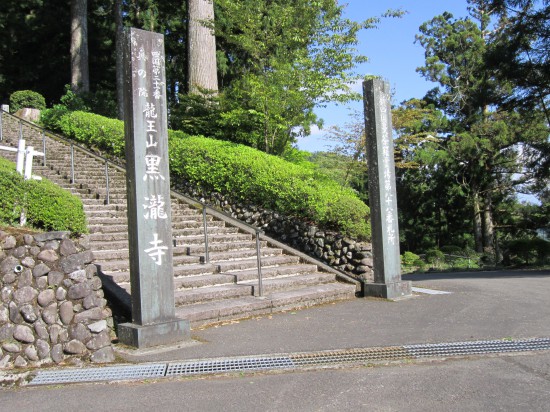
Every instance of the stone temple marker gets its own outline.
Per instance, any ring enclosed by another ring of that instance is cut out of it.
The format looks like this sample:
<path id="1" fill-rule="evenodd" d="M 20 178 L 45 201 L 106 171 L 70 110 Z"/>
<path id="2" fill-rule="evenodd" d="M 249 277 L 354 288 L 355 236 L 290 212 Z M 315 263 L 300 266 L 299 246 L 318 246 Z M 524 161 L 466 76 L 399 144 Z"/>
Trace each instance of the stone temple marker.
<path id="1" fill-rule="evenodd" d="M 365 283 L 365 295 L 393 299 L 411 295 L 411 282 L 401 280 L 401 273 L 395 175 L 390 98 L 390 88 L 388 83 L 378 79 L 368 79 L 363 82 L 364 102 L 367 149 L 369 193 L 369 204 L 371 213 L 374 283 Z"/>
<path id="2" fill-rule="evenodd" d="M 189 339 L 190 333 L 189 322 L 175 318 L 173 273 L 168 139 L 164 42 L 164 35 L 131 28 L 126 33 L 126 41 L 124 53 L 125 83 L 124 91 L 128 218 L 132 309 L 132 323 L 119 324 L 119 339 L 125 344 L 139 348 L 170 344 Z"/>

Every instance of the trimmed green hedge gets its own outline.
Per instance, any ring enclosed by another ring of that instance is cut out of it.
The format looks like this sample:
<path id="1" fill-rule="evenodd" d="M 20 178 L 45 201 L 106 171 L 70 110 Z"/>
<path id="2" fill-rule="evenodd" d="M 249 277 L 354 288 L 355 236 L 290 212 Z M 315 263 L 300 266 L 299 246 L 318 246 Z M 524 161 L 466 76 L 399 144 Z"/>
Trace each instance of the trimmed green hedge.
<path id="1" fill-rule="evenodd" d="M 341 188 L 338 183 L 309 168 L 288 162 L 282 159 L 243 145 L 201 137 L 191 137 L 180 131 L 169 131 L 169 152 L 171 173 L 205 189 L 231 195 L 234 199 L 246 201 L 289 215 L 297 216 L 311 220 L 327 228 L 339 231 L 349 236 L 365 239 L 370 237 L 370 227 L 368 223 L 369 209 L 352 190 Z M 69 112 L 60 116 L 57 122 L 57 129 L 70 138 L 120 157 L 124 157 L 124 131 L 123 122 L 84 112 Z"/>
<path id="2" fill-rule="evenodd" d="M 341 188 L 338 183 L 307 168 L 286 161 L 278 157 L 269 155 L 249 147 L 229 142 L 199 137 L 189 137 L 182 139 L 172 139 L 170 143 L 171 171 L 179 176 L 184 176 L 192 183 L 223 193 L 229 193 L 235 198 L 245 200 L 287 214 L 306 218 L 354 237 L 367 238 L 370 234 L 367 223 L 369 208 L 350 190 Z"/>
<path id="3" fill-rule="evenodd" d="M 27 217 L 27 221 L 32 227 L 49 231 L 70 231 L 74 234 L 87 233 L 86 220 L 81 200 L 47 180 L 38 181 L 34 180 L 25 181 L 21 175 L 17 173 L 13 163 L 0 158 L 0 189 L 2 193 L 0 200 L 0 222 L 7 225 L 18 225 L 21 211 L 24 207 Z"/>
<path id="4" fill-rule="evenodd" d="M 33 108 L 41 110 L 45 109 L 46 105 L 44 97 L 40 94 L 36 92 L 29 90 L 23 90 L 14 92 L 10 96 L 10 110 L 13 114 L 18 110 L 24 108 Z"/>

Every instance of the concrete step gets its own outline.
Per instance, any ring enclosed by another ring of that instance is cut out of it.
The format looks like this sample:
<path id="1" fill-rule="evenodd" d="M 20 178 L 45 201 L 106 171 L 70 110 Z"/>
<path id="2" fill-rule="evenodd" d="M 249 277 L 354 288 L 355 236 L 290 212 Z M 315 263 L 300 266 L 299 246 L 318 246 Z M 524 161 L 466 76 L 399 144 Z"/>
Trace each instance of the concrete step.
<path id="1" fill-rule="evenodd" d="M 197 288 L 185 290 L 175 290 L 175 299 L 176 307 L 179 306 L 201 302 L 206 302 L 216 300 L 228 299 L 241 297 L 250 296 L 252 292 L 252 286 L 244 285 L 226 284 L 228 285 L 218 285 L 202 288 Z"/>
<path id="2" fill-rule="evenodd" d="M 234 276 L 229 275 L 217 274 L 210 274 L 206 275 L 194 275 L 178 277 L 175 278 L 174 283 L 175 290 L 182 290 L 196 288 L 202 288 L 216 285 L 220 285 L 235 284 L 235 280 Z"/>
<path id="3" fill-rule="evenodd" d="M 315 273 L 310 273 L 292 276 L 264 279 L 263 277 L 262 284 L 263 294 L 290 290 L 303 287 L 334 282 L 335 280 L 335 275 L 328 273 L 317 272 Z M 253 294 L 258 295 L 259 284 L 257 279 L 237 283 L 241 285 L 247 285 L 253 288 Z"/>
<path id="4" fill-rule="evenodd" d="M 129 260 L 129 251 L 127 243 L 125 248 L 118 248 L 106 249 L 98 250 L 94 251 L 94 255 L 95 259 L 102 262 L 110 260 Z M 190 257 L 187 253 L 186 248 L 180 247 L 178 248 L 173 248 L 173 256 L 186 256 Z M 200 263 L 200 256 L 194 256 L 197 260 L 193 263 Z"/>
<path id="5" fill-rule="evenodd" d="M 296 264 L 292 265 L 288 265 L 267 267 L 262 267 L 262 274 L 263 278 L 272 278 L 284 276 L 292 276 L 300 274 L 312 273 L 317 271 L 317 266 L 312 264 Z M 229 272 L 230 274 L 235 276 L 237 282 L 242 282 L 250 280 L 258 280 L 258 274 L 257 267 L 239 271 Z"/>
<path id="6" fill-rule="evenodd" d="M 117 271 L 129 271 L 130 263 L 128 259 L 118 259 L 116 260 L 106 260 L 99 263 L 102 271 L 112 272 Z M 183 265 L 182 267 L 189 265 L 199 264 L 201 260 L 199 256 L 177 255 L 173 257 L 173 265 L 177 268 Z"/>
<path id="7" fill-rule="evenodd" d="M 221 252 L 210 252 L 209 255 L 210 262 L 217 262 L 230 261 L 248 258 L 256 258 L 257 254 L 256 248 L 255 247 L 247 249 L 233 250 Z M 282 249 L 262 247 L 260 247 L 261 257 L 278 256 L 282 255 Z"/>
<path id="8" fill-rule="evenodd" d="M 326 284 L 305 287 L 290 291 L 275 292 L 267 294 L 261 299 L 250 296 L 192 304 L 176 307 L 176 317 L 189 320 L 193 328 L 224 321 L 233 320 L 279 312 L 287 310 L 294 310 L 335 301 L 351 299 L 355 298 L 355 289 L 353 285 L 335 282 Z"/>
<path id="9" fill-rule="evenodd" d="M 209 243 L 210 254 L 212 257 L 214 253 L 221 252 L 229 252 L 230 254 L 235 251 L 253 249 L 255 252 L 256 244 L 255 240 L 250 241 L 241 241 L 237 243 Z M 188 254 L 192 255 L 197 254 L 204 254 L 204 244 L 198 244 L 194 245 L 186 246 Z M 267 245 L 267 241 L 260 241 L 260 248 L 265 248 Z"/>
<path id="10" fill-rule="evenodd" d="M 257 268 L 257 258 L 251 259 L 244 259 L 220 262 L 216 263 L 216 268 L 219 273 L 226 273 L 250 269 L 253 268 Z M 298 264 L 300 259 L 296 256 L 284 255 L 278 256 L 269 256 L 261 259 L 262 268 L 267 267 Z"/>
<path id="11" fill-rule="evenodd" d="M 99 243 L 108 242 L 120 242 L 125 241 L 127 245 L 128 239 L 128 233 L 118 232 L 120 233 L 93 233 L 89 235 L 90 240 L 91 244 L 96 245 Z"/>
<path id="12" fill-rule="evenodd" d="M 232 234 L 217 234 L 209 235 L 209 245 L 215 243 L 234 243 L 247 242 L 251 241 L 252 237 L 253 236 L 249 234 L 236 233 Z M 194 245 L 204 245 L 204 235 L 198 236 L 175 236 L 176 245 L 180 246 L 181 245 L 185 246 Z"/>

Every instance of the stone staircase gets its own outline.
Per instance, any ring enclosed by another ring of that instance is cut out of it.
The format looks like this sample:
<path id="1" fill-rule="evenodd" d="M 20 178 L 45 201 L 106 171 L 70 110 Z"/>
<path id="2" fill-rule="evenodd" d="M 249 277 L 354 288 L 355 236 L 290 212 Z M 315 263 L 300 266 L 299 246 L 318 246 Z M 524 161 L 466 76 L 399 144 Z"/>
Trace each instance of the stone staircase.
<path id="1" fill-rule="evenodd" d="M 354 298 L 358 287 L 339 273 L 303 254 L 264 236 L 260 238 L 261 268 L 263 279 L 263 295 L 259 298 L 256 241 L 254 232 L 244 224 L 213 210 L 207 216 L 209 261 L 205 264 L 205 240 L 202 209 L 196 201 L 172 192 L 172 227 L 174 242 L 173 256 L 176 315 L 191 322 L 192 327 L 268 313 L 301 308 L 333 301 Z M 3 140 L 0 144 L 16 147 L 21 128 L 24 139 L 37 150 L 42 150 L 44 142 L 46 146 L 46 166 L 40 157 L 34 161 L 33 174 L 43 176 L 80 197 L 88 220 L 90 248 L 93 252 L 107 293 L 129 311 L 131 307 L 128 238 L 126 211 L 126 186 L 124 170 L 110 163 L 108 167 L 108 205 L 107 200 L 106 160 L 75 147 L 72 151 L 70 144 L 54 136 L 43 135 L 41 130 L 3 112 L 2 122 Z M 14 153 L 0 151 L 2 156 L 14 159 Z M 73 155 L 74 172 L 71 169 L 71 150 Z M 74 174 L 74 184 L 70 181 Z"/>

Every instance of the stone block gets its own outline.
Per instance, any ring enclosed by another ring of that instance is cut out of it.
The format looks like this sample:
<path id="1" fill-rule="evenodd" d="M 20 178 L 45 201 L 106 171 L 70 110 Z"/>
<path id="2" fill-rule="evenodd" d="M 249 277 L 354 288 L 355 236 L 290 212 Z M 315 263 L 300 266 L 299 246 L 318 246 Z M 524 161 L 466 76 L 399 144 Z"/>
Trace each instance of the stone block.
<path id="1" fill-rule="evenodd" d="M 87 352 L 86 346 L 83 343 L 76 339 L 74 339 L 66 343 L 63 347 L 63 351 L 68 354 L 77 355 L 81 355 Z"/>
<path id="2" fill-rule="evenodd" d="M 91 362 L 96 363 L 107 363 L 114 362 L 115 360 L 115 354 L 113 349 L 112 346 L 106 346 L 96 351 L 92 354 L 90 358 Z"/>
<path id="3" fill-rule="evenodd" d="M 73 303 L 70 301 L 64 301 L 59 307 L 59 315 L 61 322 L 65 325 L 69 325 L 73 319 L 74 317 Z"/>
<path id="4" fill-rule="evenodd" d="M 15 328 L 13 335 L 14 339 L 18 340 L 19 342 L 28 343 L 32 343 L 35 341 L 35 337 L 33 332 L 31 328 L 25 325 L 17 325 Z"/>
<path id="5" fill-rule="evenodd" d="M 59 259 L 59 255 L 57 254 L 55 250 L 47 249 L 42 251 L 37 255 L 37 259 L 41 260 L 44 262 L 52 263 L 58 260 Z"/>
<path id="6" fill-rule="evenodd" d="M 56 344 L 51 348 L 50 355 L 52 359 L 55 363 L 61 363 L 64 359 L 63 348 L 61 344 Z"/>
<path id="7" fill-rule="evenodd" d="M 36 278 L 47 275 L 50 271 L 51 270 L 50 267 L 43 263 L 40 263 L 34 267 L 32 271 L 33 276 Z"/>
<path id="8" fill-rule="evenodd" d="M 41 307 L 45 307 L 52 303 L 55 299 L 55 294 L 54 290 L 50 289 L 46 289 L 38 294 L 38 300 L 37 298 L 38 303 Z"/>

